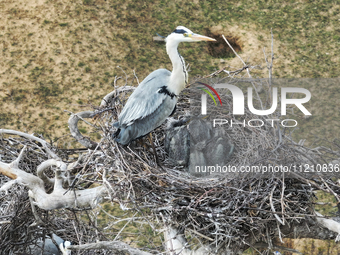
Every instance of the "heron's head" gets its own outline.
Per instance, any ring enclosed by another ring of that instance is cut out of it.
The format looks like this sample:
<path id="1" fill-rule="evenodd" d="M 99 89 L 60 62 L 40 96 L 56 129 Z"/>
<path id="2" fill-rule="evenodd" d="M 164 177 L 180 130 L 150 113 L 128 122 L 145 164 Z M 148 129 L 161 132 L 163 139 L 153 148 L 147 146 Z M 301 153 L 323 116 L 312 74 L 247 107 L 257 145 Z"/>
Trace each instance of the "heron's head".
<path id="1" fill-rule="evenodd" d="M 65 241 L 59 244 L 59 248 L 62 253 L 62 255 L 70 255 L 71 253 L 71 251 L 67 248 L 72 245 L 71 242 L 67 241 Z"/>
<path id="2" fill-rule="evenodd" d="M 167 42 L 165 43 L 175 42 L 173 43 L 187 42 L 206 41 L 216 41 L 215 39 L 205 36 L 193 33 L 192 31 L 187 28 L 183 26 L 178 26 L 171 34 L 167 36 L 165 40 Z"/>

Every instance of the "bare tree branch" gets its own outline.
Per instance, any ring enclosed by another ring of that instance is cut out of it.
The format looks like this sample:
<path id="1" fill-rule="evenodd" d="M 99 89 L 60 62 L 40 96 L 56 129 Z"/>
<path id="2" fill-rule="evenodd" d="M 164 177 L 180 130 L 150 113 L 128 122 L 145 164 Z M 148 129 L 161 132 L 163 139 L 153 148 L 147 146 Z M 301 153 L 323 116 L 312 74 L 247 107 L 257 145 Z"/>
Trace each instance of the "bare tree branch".
<path id="1" fill-rule="evenodd" d="M 119 241 L 100 241 L 102 242 L 93 243 L 78 245 L 72 245 L 67 248 L 70 250 L 78 251 L 83 250 L 90 250 L 101 249 L 110 250 L 118 252 L 124 252 L 131 255 L 151 255 L 151 253 L 146 252 L 139 249 L 134 248 L 123 242 Z"/>
<path id="2" fill-rule="evenodd" d="M 337 233 L 337 237 L 335 238 L 335 242 L 336 242 L 340 241 L 340 223 L 332 219 L 328 219 L 323 217 L 323 215 L 317 212 L 315 212 L 318 217 L 316 218 L 317 222 L 321 224 L 323 227 L 328 229 L 336 233 Z"/>
<path id="3" fill-rule="evenodd" d="M 60 172 L 66 170 L 66 164 L 53 160 L 49 160 L 40 165 L 39 175 L 42 176 L 42 172 L 46 167 L 57 165 L 62 168 L 56 171 L 55 178 L 55 183 L 53 192 L 49 194 L 46 192 L 43 179 L 47 181 L 46 177 L 41 178 L 12 166 L 12 163 L 8 164 L 0 161 L 0 173 L 12 179 L 16 180 L 16 183 L 27 186 L 29 189 L 29 196 L 34 199 L 34 204 L 40 208 L 46 210 L 50 210 L 62 208 L 76 209 L 93 208 L 104 194 L 106 190 L 104 186 L 101 186 L 89 189 L 81 190 L 77 190 L 73 192 L 67 192 L 67 190 L 63 188 L 63 179 L 60 175 Z M 7 184 L 5 187 L 0 189 L 5 191 L 9 189 Z M 11 182 L 12 185 L 15 182 Z"/>
<path id="4" fill-rule="evenodd" d="M 40 143 L 43 147 L 49 156 L 50 156 L 55 159 L 59 159 L 59 158 L 53 151 L 49 149 L 50 145 L 44 140 L 37 137 L 32 134 L 33 135 L 30 135 L 26 133 L 18 131 L 5 129 L 0 129 L 0 134 L 9 134 L 16 135 L 27 138 L 27 139 L 35 141 Z"/>
<path id="5" fill-rule="evenodd" d="M 136 87 L 128 86 L 123 86 L 114 90 L 108 94 L 103 98 L 101 102 L 100 107 L 106 107 L 116 99 L 119 94 L 123 92 L 132 90 L 136 89 Z"/>
<path id="6" fill-rule="evenodd" d="M 73 137 L 81 144 L 87 148 L 91 149 L 95 149 L 98 145 L 97 143 L 93 141 L 89 138 L 82 135 L 79 130 L 78 127 L 78 121 L 83 118 L 91 118 L 94 116 L 94 112 L 92 111 L 85 111 L 75 114 L 71 114 L 71 116 L 68 121 L 70 132 Z"/>

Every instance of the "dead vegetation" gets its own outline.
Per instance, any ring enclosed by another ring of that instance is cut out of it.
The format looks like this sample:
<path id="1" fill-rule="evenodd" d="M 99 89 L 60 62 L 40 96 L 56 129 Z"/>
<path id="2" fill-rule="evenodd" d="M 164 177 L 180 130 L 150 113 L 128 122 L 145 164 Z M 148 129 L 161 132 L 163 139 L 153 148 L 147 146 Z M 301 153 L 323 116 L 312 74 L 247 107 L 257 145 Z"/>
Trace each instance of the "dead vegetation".
<path id="1" fill-rule="evenodd" d="M 138 225 L 138 232 L 145 232 L 145 224 L 154 238 L 131 240 L 129 247 L 141 247 L 146 252 L 158 254 L 164 249 L 170 253 L 179 246 L 175 243 L 180 241 L 183 254 L 200 249 L 205 250 L 205 254 L 216 254 L 228 251 L 234 254 L 250 247 L 262 254 L 278 249 L 285 250 L 280 244 L 284 237 L 293 237 L 298 232 L 300 237 L 311 237 L 323 239 L 335 239 L 334 233 L 321 228 L 316 222 L 327 228 L 321 215 L 315 212 L 315 190 L 321 190 L 328 193 L 339 201 L 340 187 L 338 183 L 339 175 L 336 171 L 331 175 L 318 171 L 307 173 L 299 170 L 286 173 L 279 171 L 275 173 L 220 174 L 199 178 L 193 177 L 181 167 L 173 165 L 164 150 L 165 127 L 154 130 L 153 137 L 158 156 L 163 164 L 162 169 L 157 165 L 151 147 L 144 138 L 144 146 L 137 144 L 126 147 L 118 145 L 112 138 L 112 123 L 116 119 L 126 99 L 126 89 L 122 88 L 109 94 L 101 107 L 95 107 L 90 115 L 95 117 L 95 125 L 102 135 L 101 140 L 88 152 L 84 152 L 77 162 L 71 158 L 73 153 L 63 151 L 48 145 L 50 152 L 46 154 L 40 144 L 24 138 L 16 138 L 3 134 L 1 140 L 1 157 L 3 162 L 9 162 L 21 158 L 19 168 L 31 173 L 51 155 L 55 155 L 65 162 L 72 163 L 72 167 L 63 170 L 52 167 L 48 177 L 63 178 L 63 188 L 69 192 L 79 192 L 90 187 L 105 187 L 107 201 L 118 204 L 126 213 L 120 218 L 104 209 L 90 211 L 87 220 L 72 208 L 73 213 L 64 218 L 65 211 L 34 211 L 33 215 L 16 214 L 18 204 L 29 205 L 23 188 L 19 193 L 11 190 L 16 187 L 13 183 L 6 188 L 11 195 L 2 197 L 2 206 L 14 201 L 10 206 L 3 206 L 3 215 L 2 234 L 16 239 L 21 228 L 15 227 L 19 217 L 27 229 L 38 227 L 43 231 L 28 234 L 30 240 L 35 240 L 43 235 L 60 232 L 63 237 L 73 242 L 73 249 L 86 249 L 80 244 L 102 241 L 91 247 L 98 254 L 106 254 L 106 249 L 119 239 L 124 241 L 129 240 L 129 232 L 125 230 L 129 224 Z M 315 148 L 308 148 L 292 140 L 287 129 L 277 124 L 274 128 L 245 128 L 240 125 L 226 132 L 236 151 L 228 163 L 239 170 L 243 166 L 301 166 L 305 169 L 306 164 L 328 168 L 330 163 L 339 166 L 340 151 L 323 147 Z M 225 68 L 204 78 L 211 83 L 234 82 L 250 75 L 251 70 L 257 66 L 246 65 L 238 70 L 229 70 Z M 176 118 L 182 118 L 187 111 L 196 114 L 200 102 L 193 100 L 189 103 L 189 98 L 194 99 L 195 87 L 187 90 L 179 103 Z M 7 237 L 0 245 L 9 250 L 23 250 L 25 245 L 13 243 Z M 270 83 L 261 83 L 257 80 L 250 80 L 255 89 L 261 87 L 266 91 L 270 91 Z M 227 109 L 232 109 L 232 97 L 226 93 L 221 97 Z M 269 103 L 257 97 L 256 106 L 267 108 Z M 114 233 L 111 228 L 119 221 L 128 221 Z M 228 110 L 221 117 L 231 120 L 238 121 Z M 254 119 L 253 113 L 246 111 L 245 120 Z M 101 222 L 101 211 L 110 218 Z M 2 185 L 8 183 L 7 177 L 1 177 Z M 273 56 L 267 59 L 270 71 Z M 71 177 L 62 177 L 58 170 Z M 160 238 L 159 233 L 165 233 L 165 239 Z M 22 148 L 23 144 L 27 148 L 25 153 Z M 90 254 L 84 250 L 79 254 Z M 101 251 L 95 247 L 105 247 Z M 161 226 L 165 226 L 165 230 L 161 230 Z"/>

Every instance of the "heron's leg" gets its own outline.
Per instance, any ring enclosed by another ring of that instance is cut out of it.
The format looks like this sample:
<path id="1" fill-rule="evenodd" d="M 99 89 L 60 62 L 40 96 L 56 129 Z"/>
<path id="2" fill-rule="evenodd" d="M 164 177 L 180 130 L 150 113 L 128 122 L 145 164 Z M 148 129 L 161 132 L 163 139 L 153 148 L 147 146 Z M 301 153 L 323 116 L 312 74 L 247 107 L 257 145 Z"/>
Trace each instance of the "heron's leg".
<path id="1" fill-rule="evenodd" d="M 161 168 L 162 168 L 162 165 L 160 163 L 156 150 L 155 146 L 153 142 L 152 135 L 152 133 L 150 132 L 148 137 L 154 153 L 157 165 Z"/>

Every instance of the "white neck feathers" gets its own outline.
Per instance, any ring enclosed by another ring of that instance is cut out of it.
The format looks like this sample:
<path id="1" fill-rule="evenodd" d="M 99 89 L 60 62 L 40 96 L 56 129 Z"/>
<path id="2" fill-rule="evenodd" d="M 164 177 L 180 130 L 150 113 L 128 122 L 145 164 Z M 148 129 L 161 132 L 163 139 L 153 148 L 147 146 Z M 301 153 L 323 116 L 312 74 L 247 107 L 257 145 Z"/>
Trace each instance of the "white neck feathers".
<path id="1" fill-rule="evenodd" d="M 169 40 L 166 44 L 166 49 L 170 59 L 172 63 L 173 69 L 170 78 L 170 82 L 168 86 L 168 90 L 173 93 L 177 95 L 184 89 L 188 81 L 188 75 L 183 57 L 179 54 L 178 50 L 177 50 L 179 42 L 174 40 Z"/>

